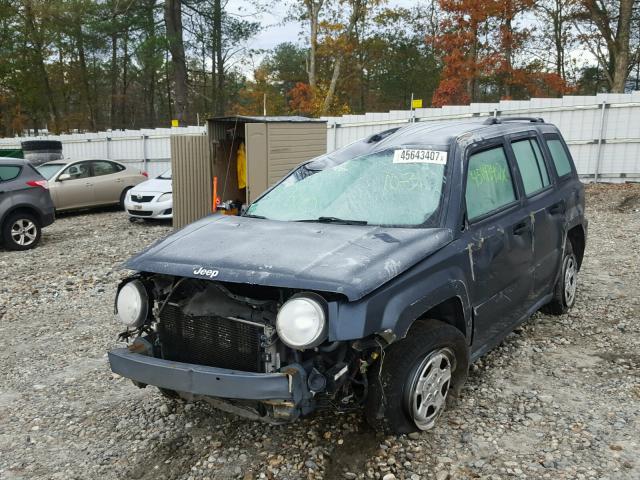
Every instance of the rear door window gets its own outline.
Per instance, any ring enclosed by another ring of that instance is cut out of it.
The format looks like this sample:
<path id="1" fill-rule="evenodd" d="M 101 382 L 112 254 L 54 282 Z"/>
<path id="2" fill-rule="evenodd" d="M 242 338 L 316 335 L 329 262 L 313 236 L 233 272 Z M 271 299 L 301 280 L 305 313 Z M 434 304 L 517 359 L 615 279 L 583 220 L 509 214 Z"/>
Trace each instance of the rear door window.
<path id="1" fill-rule="evenodd" d="M 21 166 L 6 165 L 2 165 L 0 168 L 0 181 L 4 182 L 12 180 L 18 177 L 21 171 Z"/>
<path id="2" fill-rule="evenodd" d="M 571 173 L 572 171 L 571 162 L 568 154 L 563 144 L 559 138 L 555 136 L 546 136 L 546 142 L 552 157 L 558 177 L 562 177 Z"/>
<path id="3" fill-rule="evenodd" d="M 120 171 L 117 164 L 107 161 L 92 161 L 93 169 L 93 176 L 99 176 L 108 175 L 116 173 Z"/>
<path id="4" fill-rule="evenodd" d="M 534 137 L 516 141 L 511 144 L 523 182 L 525 192 L 527 196 L 534 194 L 549 185 L 550 181 L 543 157 L 537 141 Z"/>
<path id="5" fill-rule="evenodd" d="M 499 146 L 473 154 L 469 157 L 466 190 L 466 203 L 468 220 L 476 219 L 510 204 L 516 200 L 516 196 L 511 173 L 503 146 Z"/>

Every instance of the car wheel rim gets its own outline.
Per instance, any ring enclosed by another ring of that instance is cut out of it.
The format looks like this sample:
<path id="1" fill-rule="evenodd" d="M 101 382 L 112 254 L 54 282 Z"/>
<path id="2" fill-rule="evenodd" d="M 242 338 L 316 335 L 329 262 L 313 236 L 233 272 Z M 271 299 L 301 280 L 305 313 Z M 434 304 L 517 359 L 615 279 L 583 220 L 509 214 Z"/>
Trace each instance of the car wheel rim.
<path id="1" fill-rule="evenodd" d="M 577 267 L 575 259 L 573 256 L 568 256 L 566 263 L 564 277 L 564 285 L 565 301 L 567 306 L 571 306 L 575 300 L 575 296 L 577 288 Z"/>
<path id="2" fill-rule="evenodd" d="M 431 429 L 444 409 L 451 381 L 454 357 L 453 353 L 448 347 L 432 352 L 423 359 L 411 379 L 408 398 L 410 413 L 418 429 L 423 430 Z"/>
<path id="3" fill-rule="evenodd" d="M 11 237 L 16 244 L 23 246 L 28 246 L 34 243 L 37 237 L 37 228 L 35 224 L 31 221 L 27 219 L 19 219 L 12 225 L 11 232 Z"/>

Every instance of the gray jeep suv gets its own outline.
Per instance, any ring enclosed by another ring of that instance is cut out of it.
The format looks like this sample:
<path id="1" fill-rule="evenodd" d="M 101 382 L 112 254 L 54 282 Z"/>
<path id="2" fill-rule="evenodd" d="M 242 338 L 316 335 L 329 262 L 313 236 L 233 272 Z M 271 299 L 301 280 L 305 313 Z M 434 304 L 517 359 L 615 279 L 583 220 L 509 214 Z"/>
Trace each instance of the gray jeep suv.
<path id="1" fill-rule="evenodd" d="M 558 316 L 573 306 L 587 232 L 583 188 L 565 142 L 557 128 L 538 119 L 489 119 L 444 123 L 418 123 L 376 135 L 303 164 L 255 201 L 243 216 L 212 215 L 191 224 L 129 260 L 124 266 L 136 272 L 118 287 L 116 313 L 128 329 L 120 335 L 133 343 L 109 353 L 112 370 L 140 386 L 155 385 L 168 395 L 207 400 L 219 408 L 270 421 L 290 420 L 327 406 L 344 410 L 363 406 L 368 422 L 377 429 L 399 433 L 433 428 L 449 394 L 457 394 L 466 378 L 470 362 L 485 354 L 540 308 Z"/>
<path id="2" fill-rule="evenodd" d="M 5 247 L 12 250 L 24 250 L 36 247 L 41 237 L 41 229 L 53 223 L 54 219 L 54 207 L 48 189 L 47 182 L 27 160 L 0 157 L 0 239 Z"/>

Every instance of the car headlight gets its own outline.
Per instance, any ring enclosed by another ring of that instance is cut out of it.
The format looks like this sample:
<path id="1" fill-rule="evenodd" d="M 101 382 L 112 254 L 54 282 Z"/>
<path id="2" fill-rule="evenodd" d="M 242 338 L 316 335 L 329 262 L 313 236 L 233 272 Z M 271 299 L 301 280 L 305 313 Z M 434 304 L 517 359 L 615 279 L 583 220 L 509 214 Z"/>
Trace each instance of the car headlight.
<path id="1" fill-rule="evenodd" d="M 170 191 L 169 193 L 165 193 L 160 196 L 157 201 L 160 202 L 171 201 L 172 199 L 172 194 Z"/>
<path id="2" fill-rule="evenodd" d="M 296 296 L 285 302 L 278 312 L 276 322 L 276 330 L 281 340 L 291 348 L 300 349 L 315 347 L 323 342 L 327 336 L 327 327 L 325 301 L 319 295 L 307 293 Z"/>
<path id="3" fill-rule="evenodd" d="M 147 292 L 144 286 L 140 280 L 134 279 L 121 287 L 117 295 L 116 302 L 116 312 L 118 317 L 127 327 L 134 328 L 141 326 L 146 321 L 149 304 L 149 300 Z"/>

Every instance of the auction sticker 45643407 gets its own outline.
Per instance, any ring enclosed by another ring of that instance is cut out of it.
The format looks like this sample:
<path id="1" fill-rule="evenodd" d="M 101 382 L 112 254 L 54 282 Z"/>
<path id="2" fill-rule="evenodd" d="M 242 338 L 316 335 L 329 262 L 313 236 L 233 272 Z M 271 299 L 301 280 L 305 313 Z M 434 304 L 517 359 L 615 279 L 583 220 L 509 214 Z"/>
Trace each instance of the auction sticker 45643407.
<path id="1" fill-rule="evenodd" d="M 393 163 L 429 163 L 445 165 L 447 162 L 447 152 L 445 151 L 422 149 L 399 149 L 394 151 Z"/>

